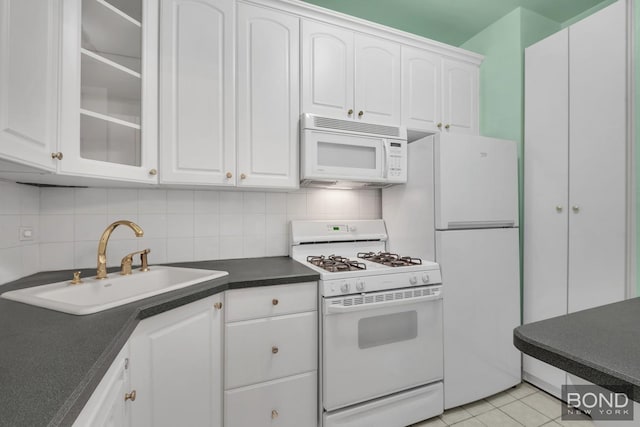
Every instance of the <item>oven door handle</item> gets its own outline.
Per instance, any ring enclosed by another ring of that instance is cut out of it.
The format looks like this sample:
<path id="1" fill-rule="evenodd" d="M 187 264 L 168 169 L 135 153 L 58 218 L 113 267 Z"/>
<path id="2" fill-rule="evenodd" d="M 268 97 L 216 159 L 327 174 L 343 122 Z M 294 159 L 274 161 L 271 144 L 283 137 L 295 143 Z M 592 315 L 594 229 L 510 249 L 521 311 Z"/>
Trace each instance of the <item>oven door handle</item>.
<path id="1" fill-rule="evenodd" d="M 350 313 L 360 311 L 378 309 L 411 304 L 430 301 L 441 300 L 443 295 L 439 292 L 438 294 L 395 300 L 381 302 L 362 304 L 348 306 L 340 305 L 327 305 L 325 308 L 325 314 L 333 314 Z"/>

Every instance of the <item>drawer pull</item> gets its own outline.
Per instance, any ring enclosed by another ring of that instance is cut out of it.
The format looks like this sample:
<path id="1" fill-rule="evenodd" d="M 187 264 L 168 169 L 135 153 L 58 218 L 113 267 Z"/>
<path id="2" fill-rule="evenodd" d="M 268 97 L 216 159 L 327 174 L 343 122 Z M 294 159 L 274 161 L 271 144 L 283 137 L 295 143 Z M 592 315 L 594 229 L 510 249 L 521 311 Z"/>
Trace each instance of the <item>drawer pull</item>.
<path id="1" fill-rule="evenodd" d="M 272 354 L 277 354 L 279 352 L 279 348 L 276 346 L 272 346 Z"/>
<path id="2" fill-rule="evenodd" d="M 272 305 L 276 306 L 277 305 L 279 304 L 279 300 L 274 298 L 272 301 Z"/>
<path id="3" fill-rule="evenodd" d="M 273 409 L 275 410 L 272 410 L 271 414 L 271 418 L 274 419 L 278 418 L 279 414 L 277 410 Z"/>
<path id="4" fill-rule="evenodd" d="M 129 400 L 133 401 L 132 402 L 136 400 L 136 390 L 134 390 L 129 393 L 125 393 L 125 397 L 124 399 L 125 401 Z"/>
<path id="5" fill-rule="evenodd" d="M 215 303 L 214 304 L 214 308 L 218 310 L 222 309 L 223 305 L 222 302 L 217 302 Z"/>

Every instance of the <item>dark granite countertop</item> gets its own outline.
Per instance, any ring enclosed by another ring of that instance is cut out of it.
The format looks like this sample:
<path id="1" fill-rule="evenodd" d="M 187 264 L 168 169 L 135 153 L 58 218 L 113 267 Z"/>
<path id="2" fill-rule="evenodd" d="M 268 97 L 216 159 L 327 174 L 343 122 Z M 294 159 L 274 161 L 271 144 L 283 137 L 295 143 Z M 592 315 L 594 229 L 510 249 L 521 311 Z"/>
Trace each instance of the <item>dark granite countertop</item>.
<path id="1" fill-rule="evenodd" d="M 318 273 L 287 257 L 270 257 L 169 264 L 174 266 L 229 271 L 227 276 L 91 315 L 76 316 L 7 300 L 0 298 L 0 426 L 66 426 L 72 424 L 116 356 L 135 328 L 139 320 L 229 289 L 274 285 L 319 280 Z M 71 270 L 40 273 L 0 286 L 0 293 L 65 280 L 72 277 Z M 84 269 L 83 276 L 87 277 L 95 273 L 95 269 Z"/>
<path id="2" fill-rule="evenodd" d="M 514 345 L 524 353 L 591 382 L 605 387 L 609 385 L 623 385 L 632 387 L 634 395 L 629 397 L 640 403 L 640 297 L 627 300 L 524 325 L 514 329 Z"/>

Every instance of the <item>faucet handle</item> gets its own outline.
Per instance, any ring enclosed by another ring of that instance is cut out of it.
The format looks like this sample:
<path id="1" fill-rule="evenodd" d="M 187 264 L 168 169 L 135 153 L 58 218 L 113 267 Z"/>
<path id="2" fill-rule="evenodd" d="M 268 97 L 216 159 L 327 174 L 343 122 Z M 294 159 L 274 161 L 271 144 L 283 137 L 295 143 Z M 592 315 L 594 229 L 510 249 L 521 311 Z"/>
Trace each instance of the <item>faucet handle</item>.
<path id="1" fill-rule="evenodd" d="M 126 255 L 123 258 L 121 262 L 121 270 L 120 275 L 127 275 L 132 274 L 132 269 L 133 257 L 138 254 L 140 254 L 141 260 L 141 266 L 140 271 L 148 271 L 149 269 L 148 265 L 147 254 L 151 252 L 151 249 L 144 249 L 144 250 L 133 252 Z"/>
<path id="2" fill-rule="evenodd" d="M 73 274 L 73 278 L 70 282 L 71 285 L 75 285 L 83 283 L 83 282 L 80 277 L 81 273 L 81 271 L 75 271 Z"/>

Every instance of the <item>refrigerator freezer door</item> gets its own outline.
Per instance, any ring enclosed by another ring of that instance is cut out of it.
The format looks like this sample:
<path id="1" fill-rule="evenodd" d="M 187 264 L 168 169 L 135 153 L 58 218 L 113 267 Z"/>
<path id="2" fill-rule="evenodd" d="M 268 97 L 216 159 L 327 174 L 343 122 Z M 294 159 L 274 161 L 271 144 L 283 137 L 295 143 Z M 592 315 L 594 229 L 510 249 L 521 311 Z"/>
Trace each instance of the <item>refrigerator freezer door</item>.
<path id="1" fill-rule="evenodd" d="M 520 324 L 519 234 L 517 228 L 502 229 L 452 230 L 436 232 L 436 260 L 441 265 L 444 293 L 444 378 L 445 410 L 484 398 L 518 384 L 521 380 L 521 354 L 512 344 L 512 330 Z"/>
<path id="2" fill-rule="evenodd" d="M 515 142 L 484 137 L 452 134 L 441 134 L 435 144 L 435 213 L 436 229 L 486 228 L 491 227 L 509 227 L 518 226 L 518 198 L 517 147 Z"/>

